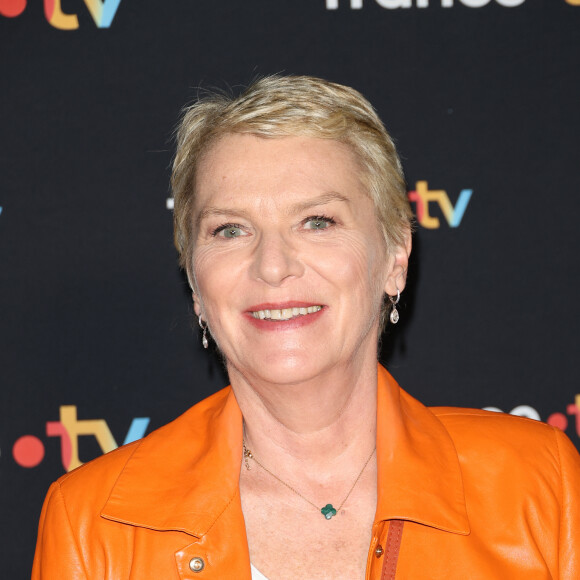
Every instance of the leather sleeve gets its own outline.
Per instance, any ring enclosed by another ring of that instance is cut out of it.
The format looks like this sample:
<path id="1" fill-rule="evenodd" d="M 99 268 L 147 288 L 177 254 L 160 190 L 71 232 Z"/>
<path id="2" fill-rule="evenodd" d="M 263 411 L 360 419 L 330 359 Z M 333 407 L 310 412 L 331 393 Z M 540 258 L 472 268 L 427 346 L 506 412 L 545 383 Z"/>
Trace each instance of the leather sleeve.
<path id="1" fill-rule="evenodd" d="M 89 578 L 80 551 L 78 541 L 73 532 L 59 481 L 51 485 L 43 506 L 39 526 L 36 549 L 31 580 L 85 580 Z"/>
<path id="2" fill-rule="evenodd" d="M 555 428 L 560 460 L 562 488 L 560 536 L 559 545 L 559 565 L 560 569 L 559 578 L 563 580 L 578 580 L 580 572 L 580 457 L 576 449 L 564 433 Z"/>

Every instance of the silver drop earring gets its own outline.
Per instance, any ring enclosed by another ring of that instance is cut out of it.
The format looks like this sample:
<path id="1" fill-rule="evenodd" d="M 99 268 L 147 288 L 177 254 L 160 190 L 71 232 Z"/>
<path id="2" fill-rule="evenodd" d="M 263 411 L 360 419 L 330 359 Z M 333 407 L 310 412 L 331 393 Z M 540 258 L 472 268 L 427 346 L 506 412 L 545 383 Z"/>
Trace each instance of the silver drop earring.
<path id="1" fill-rule="evenodd" d="M 396 306 L 399 302 L 400 298 L 400 292 L 397 287 L 397 294 L 396 298 L 392 296 L 389 296 L 389 299 L 392 305 L 392 308 L 389 317 L 392 324 L 397 324 L 400 318 L 400 316 Z"/>
<path id="2" fill-rule="evenodd" d="M 201 314 L 200 314 L 198 319 L 198 323 L 203 332 L 202 335 L 202 344 L 205 350 L 206 349 L 207 349 L 209 344 L 208 343 L 207 334 L 206 336 L 207 330 L 207 324 L 204 325 Z"/>

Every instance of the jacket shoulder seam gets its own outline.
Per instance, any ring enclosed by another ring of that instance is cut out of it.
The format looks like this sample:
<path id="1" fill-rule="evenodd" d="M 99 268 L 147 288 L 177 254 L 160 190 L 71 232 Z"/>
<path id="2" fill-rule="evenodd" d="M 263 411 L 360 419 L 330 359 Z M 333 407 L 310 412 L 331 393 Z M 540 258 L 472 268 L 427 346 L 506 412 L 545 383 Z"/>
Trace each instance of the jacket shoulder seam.
<path id="1" fill-rule="evenodd" d="M 543 421 L 539 421 L 530 417 L 518 416 L 503 412 L 467 408 L 463 409 L 459 408 L 450 409 L 446 409 L 442 407 L 430 407 L 430 409 L 436 417 L 456 416 L 471 417 L 476 417 L 484 419 L 491 419 L 508 418 L 511 420 L 521 421 L 545 427 L 552 428 L 550 425 L 546 425 Z"/>
<path id="2" fill-rule="evenodd" d="M 124 461 L 122 461 L 122 465 L 125 466 L 127 462 L 139 447 L 143 440 L 143 438 L 125 445 L 122 445 L 79 466 L 71 471 L 64 474 L 58 478 L 57 482 L 60 484 L 65 484 L 68 480 L 73 478 L 80 472 L 90 469 L 93 463 L 97 462 L 101 465 L 106 461 L 112 461 L 115 459 L 121 460 L 125 457 Z"/>

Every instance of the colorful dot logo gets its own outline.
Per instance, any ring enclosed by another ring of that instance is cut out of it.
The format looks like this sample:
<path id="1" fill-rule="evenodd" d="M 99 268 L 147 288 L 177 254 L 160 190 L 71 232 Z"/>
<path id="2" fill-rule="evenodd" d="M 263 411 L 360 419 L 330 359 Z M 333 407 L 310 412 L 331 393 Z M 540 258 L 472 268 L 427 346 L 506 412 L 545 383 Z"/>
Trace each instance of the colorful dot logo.
<path id="1" fill-rule="evenodd" d="M 45 450 L 44 445 L 40 439 L 31 435 L 26 435 L 19 438 L 15 443 L 12 451 L 15 462 L 23 467 L 30 468 L 35 467 L 41 463 L 45 455 Z"/>
<path id="2" fill-rule="evenodd" d="M 25 9 L 27 4 L 26 0 L 0 0 L 0 14 L 3 16 L 12 18 L 20 15 Z"/>

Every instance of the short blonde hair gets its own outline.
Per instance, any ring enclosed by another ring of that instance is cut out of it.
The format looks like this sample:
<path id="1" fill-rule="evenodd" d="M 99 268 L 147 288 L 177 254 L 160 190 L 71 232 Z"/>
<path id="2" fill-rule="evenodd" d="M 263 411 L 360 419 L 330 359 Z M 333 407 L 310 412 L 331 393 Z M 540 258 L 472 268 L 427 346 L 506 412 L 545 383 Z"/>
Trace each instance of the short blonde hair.
<path id="1" fill-rule="evenodd" d="M 237 97 L 221 93 L 208 93 L 185 109 L 177 133 L 177 147 L 171 181 L 174 200 L 174 240 L 180 256 L 180 265 L 185 268 L 191 281 L 191 259 L 195 237 L 193 215 L 197 170 L 204 156 L 220 138 L 233 133 L 247 133 L 266 138 L 278 138 L 288 136 L 308 136 L 338 141 L 349 146 L 361 168 L 361 179 L 374 203 L 378 221 L 382 230 L 387 249 L 403 245 L 411 229 L 412 215 L 406 193 L 406 186 L 401 164 L 393 142 L 373 107 L 359 92 L 349 87 L 310 76 L 289 76 L 273 75 L 255 81 Z"/>

